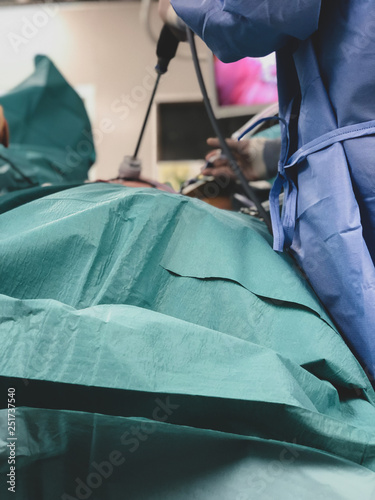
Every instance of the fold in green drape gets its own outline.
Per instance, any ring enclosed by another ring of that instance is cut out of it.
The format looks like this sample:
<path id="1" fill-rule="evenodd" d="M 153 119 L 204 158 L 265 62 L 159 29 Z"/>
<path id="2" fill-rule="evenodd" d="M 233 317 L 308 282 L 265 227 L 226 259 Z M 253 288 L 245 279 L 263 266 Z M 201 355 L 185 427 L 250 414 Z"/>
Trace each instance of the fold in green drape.
<path id="1" fill-rule="evenodd" d="M 334 498 L 373 499 L 375 484 L 375 416 L 374 393 L 366 376 L 310 288 L 288 257 L 273 252 L 264 224 L 241 214 L 220 211 L 198 201 L 149 189 L 133 189 L 112 184 L 85 185 L 46 196 L 0 215 L 0 298 L 1 316 L 0 387 L 2 395 L 10 385 L 16 388 L 18 431 L 17 452 L 20 498 L 53 500 L 75 498 L 87 494 L 87 478 L 101 484 L 85 498 L 106 499 L 171 499 Z M 7 469 L 6 431 L 1 433 L 0 456 L 2 480 Z M 95 466 L 109 460 L 114 468 L 107 480 Z M 126 461 L 115 467 L 109 458 L 116 449 Z"/>

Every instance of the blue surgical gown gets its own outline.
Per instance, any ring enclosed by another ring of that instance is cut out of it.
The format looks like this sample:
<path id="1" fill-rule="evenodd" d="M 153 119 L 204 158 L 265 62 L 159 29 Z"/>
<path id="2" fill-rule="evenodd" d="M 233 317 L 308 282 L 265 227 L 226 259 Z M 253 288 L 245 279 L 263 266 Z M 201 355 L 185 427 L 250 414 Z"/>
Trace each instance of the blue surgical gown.
<path id="1" fill-rule="evenodd" d="M 375 5 L 370 0 L 188 0 L 171 0 L 176 12 L 207 44 L 221 60 L 228 62 L 248 56 L 263 56 L 275 50 L 277 55 L 280 114 L 283 125 L 283 144 L 278 177 L 271 195 L 274 236 L 274 248 L 279 251 L 290 248 L 341 332 L 366 369 L 370 378 L 375 379 L 375 180 L 373 173 L 375 162 Z M 281 217 L 276 209 L 276 200 L 283 187 L 286 199 Z"/>

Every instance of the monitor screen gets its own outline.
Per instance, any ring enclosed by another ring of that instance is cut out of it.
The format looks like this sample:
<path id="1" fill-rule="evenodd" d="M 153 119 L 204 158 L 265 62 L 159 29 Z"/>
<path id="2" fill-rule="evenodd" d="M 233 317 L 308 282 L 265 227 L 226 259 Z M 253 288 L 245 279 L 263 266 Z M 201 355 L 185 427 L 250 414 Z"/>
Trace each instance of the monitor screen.
<path id="1" fill-rule="evenodd" d="M 242 115 L 251 115 L 257 113 L 269 105 L 278 102 L 276 71 L 276 61 L 275 52 L 267 56 L 258 58 L 245 58 L 233 63 L 224 63 L 214 56 L 210 55 L 211 91 L 211 96 L 216 113 L 219 118 L 224 117 Z"/>

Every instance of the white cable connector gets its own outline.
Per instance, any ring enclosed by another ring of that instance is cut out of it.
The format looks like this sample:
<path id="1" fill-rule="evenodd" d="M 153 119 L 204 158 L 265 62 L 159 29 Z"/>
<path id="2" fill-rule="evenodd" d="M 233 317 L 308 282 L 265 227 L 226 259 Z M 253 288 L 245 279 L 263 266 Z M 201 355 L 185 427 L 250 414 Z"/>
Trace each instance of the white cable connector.
<path id="1" fill-rule="evenodd" d="M 132 178 L 136 179 L 140 177 L 141 169 L 141 160 L 138 159 L 131 156 L 125 156 L 121 164 L 120 165 L 118 175 L 123 178 Z"/>

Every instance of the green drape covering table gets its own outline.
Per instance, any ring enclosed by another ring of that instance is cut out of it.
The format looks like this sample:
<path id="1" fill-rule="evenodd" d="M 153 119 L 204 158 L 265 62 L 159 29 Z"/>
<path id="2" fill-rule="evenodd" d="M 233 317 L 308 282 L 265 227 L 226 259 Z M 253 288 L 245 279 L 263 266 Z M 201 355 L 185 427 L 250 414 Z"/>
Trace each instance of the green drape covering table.
<path id="1" fill-rule="evenodd" d="M 80 498 L 110 499 L 212 499 L 225 500 L 315 498 L 374 499 L 375 491 L 375 399 L 371 384 L 305 280 L 288 256 L 274 253 L 264 224 L 246 215 L 224 212 L 195 200 L 150 189 L 137 189 L 99 183 L 67 189 L 19 206 L 0 215 L 0 389 L 3 398 L 8 387 L 16 387 L 17 415 L 17 498 L 44 500 Z M 6 410 L 4 402 L 0 415 L 0 487 L 4 492 L 7 471 Z"/>

